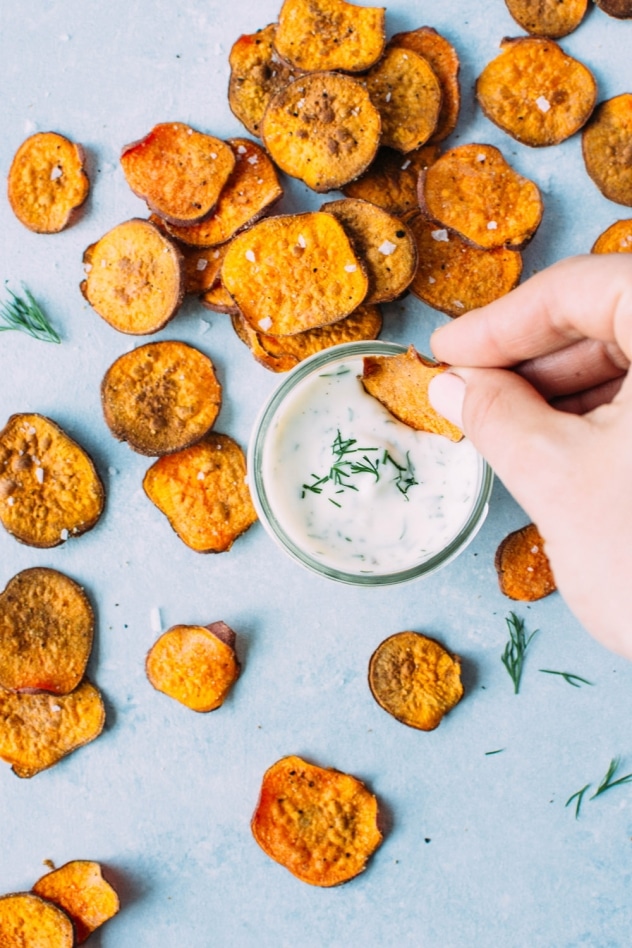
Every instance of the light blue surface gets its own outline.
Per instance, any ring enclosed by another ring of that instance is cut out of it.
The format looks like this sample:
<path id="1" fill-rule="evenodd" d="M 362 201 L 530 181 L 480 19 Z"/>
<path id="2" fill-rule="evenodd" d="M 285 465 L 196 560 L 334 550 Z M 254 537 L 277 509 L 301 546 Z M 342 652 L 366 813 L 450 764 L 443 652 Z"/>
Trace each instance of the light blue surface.
<path id="1" fill-rule="evenodd" d="M 185 547 L 141 491 L 148 462 L 111 438 L 101 415 L 98 385 L 109 364 L 140 341 L 117 333 L 100 320 L 79 294 L 82 250 L 116 223 L 146 211 L 126 185 L 117 160 L 122 145 L 143 136 L 158 121 L 181 120 L 222 137 L 244 134 L 227 106 L 228 51 L 236 38 L 276 19 L 277 1 L 26 0 L 3 4 L 0 16 L 0 170 L 5 176 L 16 148 L 31 131 L 55 129 L 86 145 L 93 190 L 80 223 L 56 236 L 31 235 L 13 216 L 4 195 L 0 199 L 0 274 L 16 290 L 24 280 L 64 334 L 56 348 L 15 333 L 0 334 L 0 423 L 15 411 L 36 411 L 52 416 L 92 453 L 108 489 L 107 513 L 94 531 L 49 552 L 28 548 L 0 530 L 0 588 L 19 570 L 36 565 L 58 567 L 84 584 L 98 612 L 98 634 L 89 672 L 107 700 L 108 728 L 98 740 L 32 780 L 18 780 L 4 764 L 0 769 L 0 893 L 28 888 L 44 872 L 43 860 L 97 859 L 122 892 L 123 911 L 90 941 L 105 948 L 243 946 L 420 946 L 424 948 L 614 948 L 631 944 L 632 787 L 621 787 L 585 805 L 578 821 L 564 801 L 587 782 L 597 783 L 618 754 L 625 774 L 632 770 L 632 667 L 591 641 L 557 595 L 517 611 L 538 634 L 532 643 L 518 697 L 500 661 L 511 603 L 498 592 L 492 557 L 500 539 L 527 518 L 497 482 L 488 519 L 470 548 L 442 572 L 411 586 L 369 591 L 321 581 L 283 556 L 258 524 L 220 556 L 199 556 Z M 514 166 L 540 183 L 547 204 L 543 225 L 525 255 L 525 275 L 570 253 L 587 251 L 603 228 L 630 213 L 602 197 L 584 172 L 578 135 L 556 148 L 535 150 L 519 145 L 482 117 L 473 104 L 472 82 L 506 35 L 520 34 L 501 0 L 394 1 L 388 6 L 387 33 L 432 24 L 456 44 L 462 59 L 463 113 L 451 144 L 479 140 L 499 145 Z M 288 753 L 358 775 L 379 796 L 388 826 L 384 842 L 361 877 L 335 891 L 308 887 L 265 856 L 250 836 L 249 824 L 264 769 Z M 466 697 L 433 733 L 407 729 L 378 708 L 365 684 L 368 659 L 380 640 L 401 629 L 425 630 L 463 657 Z M 144 675 L 144 656 L 156 637 L 155 609 L 163 626 L 226 620 L 237 632 L 243 673 L 226 705 L 211 715 L 196 715 L 151 689 Z M 246 445 L 256 413 L 278 379 L 254 363 L 227 320 L 189 302 L 158 338 L 182 338 L 207 352 L 217 365 L 226 398 L 216 427 Z M 602 98 L 632 90 L 632 25 L 592 9 L 580 29 L 561 44 L 594 69 Z M 446 318 L 409 298 L 385 308 L 384 338 L 426 349 L 429 332 Z M 281 210 L 311 209 L 322 202 L 299 183 L 290 183 Z M 596 683 L 577 690 L 539 668 L 574 672 Z"/>

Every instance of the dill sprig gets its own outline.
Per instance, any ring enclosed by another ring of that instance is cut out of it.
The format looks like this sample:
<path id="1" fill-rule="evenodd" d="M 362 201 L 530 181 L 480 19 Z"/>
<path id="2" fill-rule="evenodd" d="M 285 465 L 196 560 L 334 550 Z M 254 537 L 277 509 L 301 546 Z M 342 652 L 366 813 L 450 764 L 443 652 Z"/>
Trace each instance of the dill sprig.
<path id="1" fill-rule="evenodd" d="M 632 782 L 632 773 L 627 774 L 614 779 L 621 763 L 620 756 L 612 759 L 605 775 L 602 779 L 594 793 L 588 798 L 591 801 L 613 788 Z M 585 795 L 592 785 L 588 783 L 578 791 L 571 795 L 566 802 L 565 806 L 569 806 L 574 799 L 576 801 L 575 814 L 575 818 L 578 818 L 583 800 Z"/>
<path id="2" fill-rule="evenodd" d="M 579 816 L 579 815 L 583 799 L 585 794 L 591 786 L 590 784 L 587 784 L 575 793 L 570 796 L 566 802 L 565 806 L 568 807 L 574 799 L 576 800 L 575 815 L 576 820 Z"/>
<path id="3" fill-rule="evenodd" d="M 581 684 L 585 684 L 591 686 L 594 684 L 586 679 L 572 673 L 565 672 L 547 669 L 539 669 L 540 672 L 561 677 L 570 685 L 574 687 L 581 687 Z"/>
<path id="4" fill-rule="evenodd" d="M 505 647 L 501 660 L 505 666 L 514 684 L 514 694 L 519 693 L 521 679 L 525 657 L 528 646 L 538 630 L 536 630 L 527 637 L 524 620 L 512 612 L 506 618 L 510 638 Z"/>
<path id="5" fill-rule="evenodd" d="M 9 293 L 12 299 L 0 305 L 0 332 L 14 330 L 23 332 L 38 340 L 60 344 L 61 339 L 56 331 L 29 290 L 23 284 L 24 297 L 19 296 L 7 287 Z"/>

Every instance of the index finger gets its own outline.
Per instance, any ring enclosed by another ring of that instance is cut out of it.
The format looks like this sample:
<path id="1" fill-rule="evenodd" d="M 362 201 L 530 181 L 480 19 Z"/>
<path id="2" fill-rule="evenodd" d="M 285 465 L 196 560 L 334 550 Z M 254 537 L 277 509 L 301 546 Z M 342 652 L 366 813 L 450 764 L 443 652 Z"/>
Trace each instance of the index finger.
<path id="1" fill-rule="evenodd" d="M 505 296 L 478 310 L 473 310 L 435 331 L 431 338 L 431 349 L 438 360 L 453 365 L 467 366 L 508 367 L 536 357 L 555 352 L 585 338 L 618 344 L 628 358 L 632 358 L 632 258 L 625 254 L 587 255 L 568 258 L 542 271 Z"/>

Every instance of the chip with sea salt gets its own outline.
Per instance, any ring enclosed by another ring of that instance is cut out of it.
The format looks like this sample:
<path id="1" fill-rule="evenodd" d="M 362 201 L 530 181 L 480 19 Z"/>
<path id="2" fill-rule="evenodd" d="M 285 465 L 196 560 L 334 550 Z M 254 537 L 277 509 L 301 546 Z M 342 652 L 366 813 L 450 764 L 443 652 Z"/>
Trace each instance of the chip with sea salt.
<path id="1" fill-rule="evenodd" d="M 368 169 L 358 179 L 343 186 L 341 190 L 348 197 L 369 201 L 393 215 L 401 216 L 417 208 L 417 186 L 419 174 L 439 157 L 439 147 L 435 145 L 425 145 L 408 153 L 404 157 L 400 152 L 381 146 Z"/>
<path id="2" fill-rule="evenodd" d="M 604 196 L 610 200 L 626 206 L 632 206 L 632 93 L 623 93 L 599 104 L 589 122 L 582 132 L 582 151 L 587 172 Z"/>
<path id="3" fill-rule="evenodd" d="M 0 945 L 10 948 L 72 948 L 75 944 L 75 930 L 70 917 L 61 909 L 47 900 L 32 893 L 22 892 L 0 896 Z"/>
<path id="4" fill-rule="evenodd" d="M 577 28 L 585 16 L 588 6 L 588 0 L 505 0 L 506 5 L 512 17 L 525 31 L 532 35 L 557 39 L 567 35 Z"/>
<path id="5" fill-rule="evenodd" d="M 530 523 L 525 526 L 507 535 L 498 546 L 495 556 L 495 566 L 501 592 L 511 599 L 529 602 L 543 598 L 556 590 L 556 584 L 548 557 L 545 551 L 545 542 L 535 524 Z"/>
<path id="6" fill-rule="evenodd" d="M 591 248 L 591 252 L 599 254 L 608 253 L 632 253 L 632 219 L 626 219 L 617 221 L 608 227 L 597 239 Z"/>
<path id="7" fill-rule="evenodd" d="M 293 67 L 307 71 L 340 70 L 346 72 L 363 72 L 374 64 L 382 55 L 385 41 L 385 9 L 348 3 L 344 0 L 284 0 L 279 15 L 274 43 L 279 56 Z"/>

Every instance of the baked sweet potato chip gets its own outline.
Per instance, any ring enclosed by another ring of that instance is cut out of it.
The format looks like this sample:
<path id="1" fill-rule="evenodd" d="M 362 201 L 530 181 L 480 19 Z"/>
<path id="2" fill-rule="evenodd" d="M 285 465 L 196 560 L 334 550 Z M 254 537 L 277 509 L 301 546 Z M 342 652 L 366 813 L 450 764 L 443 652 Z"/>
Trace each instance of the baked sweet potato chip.
<path id="1" fill-rule="evenodd" d="M 460 94 L 459 77 L 460 65 L 458 55 L 453 45 L 432 27 L 424 26 L 414 30 L 395 34 L 388 45 L 411 50 L 427 60 L 439 82 L 441 90 L 441 107 L 436 128 L 429 140 L 432 144 L 442 141 L 454 131 L 458 120 L 460 108 Z"/>
<path id="2" fill-rule="evenodd" d="M 53 695 L 42 692 L 32 694 L 5 691 L 0 689 L 0 759 L 12 765 L 13 772 L 19 777 L 29 778 L 54 765 L 70 753 L 97 738 L 102 731 L 105 721 L 105 709 L 100 693 L 91 683 L 85 679 L 75 690 L 66 695 Z"/>
<path id="3" fill-rule="evenodd" d="M 632 18 L 632 0 L 595 0 L 598 7 L 609 16 L 621 19 L 627 19 Z"/>
<path id="4" fill-rule="evenodd" d="M 372 694 L 379 705 L 399 721 L 411 727 L 426 731 L 434 730 L 440 723 L 444 715 L 458 703 L 464 694 L 460 676 L 460 661 L 435 640 L 424 635 L 411 631 L 404 631 L 391 636 L 381 643 L 372 655 L 369 666 L 369 683 Z"/>
<path id="5" fill-rule="evenodd" d="M 197 552 L 219 553 L 230 549 L 234 540 L 252 525 L 257 518 L 246 482 L 246 466 L 244 454 L 240 447 L 228 436 L 211 432 L 190 448 L 161 458 L 150 467 L 145 476 L 143 486 L 148 497 L 168 519 L 172 527 L 185 544 Z"/>
<path id="6" fill-rule="evenodd" d="M 532 35 L 557 39 L 567 35 L 577 28 L 585 16 L 588 5 L 588 0 L 505 0 L 506 5 L 513 19 L 527 32 Z"/>
<path id="7" fill-rule="evenodd" d="M 0 687 L 10 691 L 45 691 L 55 694 L 67 694 L 75 688 L 83 678 L 92 647 L 94 628 L 94 612 L 84 591 L 76 582 L 57 570 L 43 567 L 36 567 L 21 571 L 11 579 L 0 596 Z"/>
<path id="8" fill-rule="evenodd" d="M 240 665 L 235 652 L 235 632 L 223 622 L 215 622 L 208 626 L 176 625 L 165 632 L 152 647 L 147 656 L 146 663 L 147 677 L 154 688 L 196 712 L 209 712 L 220 707 L 240 673 Z"/>
<path id="9" fill-rule="evenodd" d="M 375 155 L 380 140 L 381 122 L 379 113 L 361 82 L 349 76 L 328 72 L 306 74 L 288 84 L 272 98 L 265 112 L 261 126 L 263 141 L 275 163 L 288 174 L 301 180 L 318 193 L 339 188 L 360 175 L 369 165 Z"/>
<path id="10" fill-rule="evenodd" d="M 142 140 L 125 146 L 121 156 L 121 163 L 127 182 L 135 194 L 146 201 L 150 209 L 172 223 L 184 225 L 195 223 L 208 215 L 216 205 L 222 190 L 234 168 L 235 158 L 231 147 L 216 137 L 202 133 L 182 123 L 163 123 L 155 126 Z"/>
<path id="11" fill-rule="evenodd" d="M 322 212 L 310 212 L 301 214 L 278 216 L 261 221 L 231 241 L 222 265 L 222 282 L 245 318 L 255 330 L 277 335 L 291 334 L 329 324 L 353 312 L 364 300 L 368 287 L 367 275 L 342 226 L 332 215 Z"/>
<path id="12" fill-rule="evenodd" d="M 113 887 L 105 880 L 99 863 L 86 860 L 74 860 L 46 874 L 37 881 L 32 890 L 35 894 L 61 908 L 71 919 L 75 928 L 77 944 L 83 944 L 92 933 L 107 921 L 118 913 L 120 906 L 119 898 Z"/>
<path id="13" fill-rule="evenodd" d="M 364 304 L 374 304 L 394 300 L 403 294 L 413 279 L 417 265 L 417 251 L 415 242 L 407 225 L 401 220 L 369 202 L 349 198 L 324 204 L 321 210 L 331 214 L 338 220 L 350 238 L 355 251 L 365 266 L 368 279 L 368 288 Z"/>
<path id="14" fill-rule="evenodd" d="M 507 535 L 496 549 L 495 566 L 498 576 L 499 585 L 502 593 L 511 599 L 530 602 L 543 598 L 556 590 L 556 584 L 544 546 L 544 541 L 535 524 L 531 523 Z"/>
<path id="15" fill-rule="evenodd" d="M 116 226 L 86 250 L 83 258 L 86 276 L 80 287 L 84 296 L 99 315 L 111 326 L 121 332 L 134 335 L 152 334 L 163 328 L 176 313 L 183 299 L 185 290 L 185 275 L 183 258 L 174 241 L 149 220 L 132 219 Z"/>
<path id="16" fill-rule="evenodd" d="M 293 66 L 306 71 L 337 70 L 348 72 L 361 72 L 372 66 L 382 55 L 385 41 L 385 8 L 364 6 L 348 3 L 343 0 L 285 0 L 281 8 L 274 43 L 281 58 Z"/>
<path id="17" fill-rule="evenodd" d="M 41 548 L 57 546 L 71 536 L 78 536 L 92 528 L 98 521 L 103 510 L 105 495 L 103 485 L 93 464 L 86 452 L 53 421 L 39 414 L 22 413 L 11 416 L 0 434 L 0 521 L 6 530 L 22 543 Z"/>
<path id="18" fill-rule="evenodd" d="M 414 429 L 427 431 L 442 435 L 453 441 L 461 441 L 463 434 L 460 429 L 439 415 L 430 404 L 427 391 L 430 380 L 445 370 L 446 366 L 435 363 L 423 357 L 410 345 L 406 352 L 392 356 L 364 356 L 361 380 L 366 391 L 375 398 L 397 418 Z"/>
<path id="19" fill-rule="evenodd" d="M 200 298 L 200 302 L 208 309 L 212 311 L 224 314 L 235 315 L 239 313 L 239 308 L 234 300 L 223 285 L 220 278 L 209 289 L 204 292 Z"/>
<path id="20" fill-rule="evenodd" d="M 556 42 L 545 38 L 528 37 L 502 40 L 502 53 L 485 67 L 476 83 L 476 95 L 482 110 L 489 119 L 521 143 L 534 147 L 555 145 L 575 134 L 587 121 L 595 106 L 597 95 L 597 84 L 590 70 L 580 62 L 566 54 Z"/>
<path id="21" fill-rule="evenodd" d="M 214 423 L 220 410 L 222 391 L 212 361 L 197 349 L 178 341 L 166 341 L 144 345 L 118 358 L 106 373 L 101 386 L 101 399 L 105 419 L 114 437 L 129 444 L 131 448 L 141 454 L 152 456 L 167 454 L 188 447 L 206 434 Z"/>
<path id="22" fill-rule="evenodd" d="M 75 944 L 75 934 L 72 921 L 62 909 L 32 893 L 23 892 L 0 896 L 0 947 L 5 948 L 72 948 Z"/>
<path id="23" fill-rule="evenodd" d="M 491 145 L 471 143 L 455 147 L 444 154 L 425 171 L 421 173 L 419 183 L 419 202 L 423 213 L 428 217 L 459 233 L 468 242 L 483 249 L 502 247 L 517 250 L 522 249 L 536 233 L 543 214 L 543 202 L 537 185 L 514 170 L 498 149 Z"/>
<path id="24" fill-rule="evenodd" d="M 418 214 L 414 214 L 406 219 L 417 245 L 419 264 L 410 287 L 411 292 L 425 303 L 453 317 L 457 317 L 470 310 L 485 305 L 510 291 L 518 284 L 522 270 L 522 257 L 520 253 L 503 247 L 486 250 L 473 247 L 457 234 Z"/>
<path id="25" fill-rule="evenodd" d="M 605 230 L 597 239 L 592 247 L 591 252 L 600 254 L 607 253 L 632 253 L 632 219 L 618 220 Z"/>
<path id="26" fill-rule="evenodd" d="M 24 141 L 15 154 L 8 174 L 8 198 L 16 217 L 31 231 L 44 234 L 56 233 L 70 225 L 77 210 L 85 201 L 89 193 L 90 183 L 84 167 L 85 156 L 82 147 L 55 132 L 37 132 Z"/>
<path id="27" fill-rule="evenodd" d="M 379 149 L 375 158 L 365 173 L 356 180 L 345 185 L 341 189 L 346 196 L 368 201 L 397 216 L 401 216 L 418 208 L 417 186 L 420 173 L 432 164 L 439 156 L 439 148 L 435 145 L 425 145 L 408 153 L 404 156 L 395 150 L 383 147 Z"/>
<path id="28" fill-rule="evenodd" d="M 187 247 L 181 244 L 185 268 L 185 286 L 187 294 L 202 294 L 214 287 L 221 280 L 221 268 L 225 252 L 225 244 L 221 248 L 212 246 L 207 248 Z"/>
<path id="29" fill-rule="evenodd" d="M 413 50 L 389 46 L 383 57 L 365 76 L 366 85 L 372 102 L 379 112 L 382 125 L 381 144 L 395 149 L 406 154 L 426 143 L 436 130 L 442 101 L 442 94 L 439 81 L 428 61 Z"/>
<path id="30" fill-rule="evenodd" d="M 632 93 L 624 93 L 603 102 L 598 106 L 582 134 L 582 147 L 584 160 L 587 172 L 604 196 L 610 200 L 626 206 L 632 206 Z"/>
<path id="31" fill-rule="evenodd" d="M 296 756 L 288 756 L 276 762 L 264 774 L 259 799 L 251 824 L 253 836 L 265 853 L 302 881 L 315 886 L 332 887 L 348 881 L 363 871 L 369 858 L 381 843 L 382 835 L 378 826 L 378 804 L 376 799 L 357 778 L 333 769 L 316 766 Z"/>

